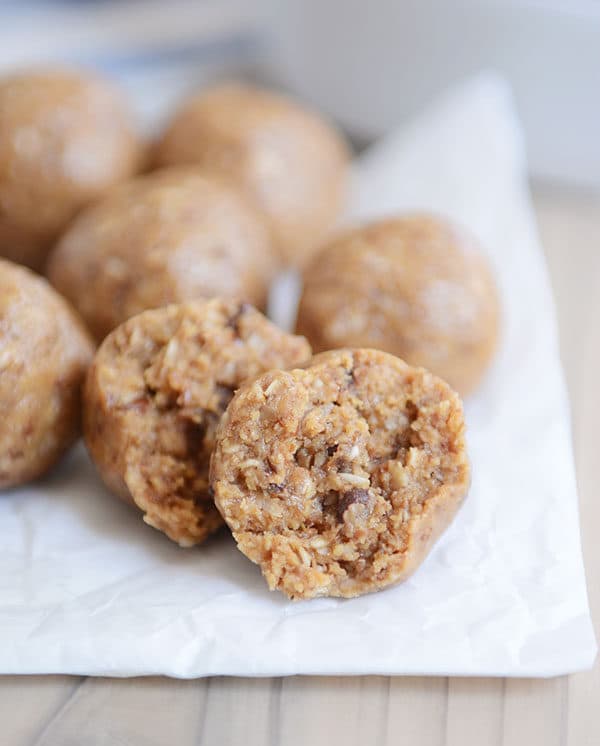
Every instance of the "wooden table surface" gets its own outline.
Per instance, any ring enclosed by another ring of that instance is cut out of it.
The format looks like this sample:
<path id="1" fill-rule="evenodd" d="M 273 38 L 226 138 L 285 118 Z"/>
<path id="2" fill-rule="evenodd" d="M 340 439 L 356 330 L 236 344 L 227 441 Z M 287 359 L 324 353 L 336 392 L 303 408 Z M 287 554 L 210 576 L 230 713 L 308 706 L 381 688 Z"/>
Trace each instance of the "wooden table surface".
<path id="1" fill-rule="evenodd" d="M 349 746 L 389 746 L 403 743 L 415 746 L 600 746 L 600 663 L 590 672 L 547 680 L 372 677 L 340 678 L 294 677 L 283 679 L 214 678 L 192 681 L 177 681 L 157 678 L 120 680 L 58 676 L 0 677 L 0 745 L 9 746 L 177 745 L 318 746 L 333 743 Z M 562 353 L 572 400 L 574 437 L 587 576 L 596 628 L 600 631 L 600 545 L 596 536 L 600 523 L 600 508 L 596 472 L 599 457 L 597 427 L 600 416 L 600 196 L 535 189 L 535 202 L 557 301 Z"/>

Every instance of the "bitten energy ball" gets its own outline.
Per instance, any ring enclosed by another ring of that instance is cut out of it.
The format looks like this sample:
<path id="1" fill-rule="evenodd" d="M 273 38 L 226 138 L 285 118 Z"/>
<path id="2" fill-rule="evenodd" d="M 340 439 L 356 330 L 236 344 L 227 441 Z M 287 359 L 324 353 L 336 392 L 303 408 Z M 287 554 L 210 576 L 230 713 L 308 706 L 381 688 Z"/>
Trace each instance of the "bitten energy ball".
<path id="1" fill-rule="evenodd" d="M 139 155 L 139 146 L 132 129 L 129 113 L 120 93 L 109 83 L 85 73 L 55 70 L 16 74 L 0 79 L 0 255 L 39 270 L 43 268 L 48 250 L 69 221 L 80 208 L 135 172 Z"/>
<path id="2" fill-rule="evenodd" d="M 50 259 L 48 273 L 50 280 L 78 309 L 95 335 L 100 339 L 126 319 L 145 310 L 201 297 L 228 296 L 243 297 L 258 306 L 264 305 L 274 262 L 268 232 L 259 216 L 236 191 L 191 169 L 170 169 L 137 179 L 120 186 L 100 202 L 88 208 L 74 222 L 58 244 Z"/>
<path id="3" fill-rule="evenodd" d="M 100 347 L 87 378 L 84 403 L 84 429 L 87 446 L 107 486 L 117 495 L 134 504 L 143 512 L 146 523 L 162 531 L 183 547 L 198 544 L 222 524 L 208 489 L 208 466 L 219 419 L 240 383 L 271 368 L 297 365 L 310 357 L 310 348 L 305 340 L 282 332 L 251 306 L 232 300 L 214 299 L 210 301 L 197 301 L 145 312 L 129 320 L 109 335 Z"/>
<path id="4" fill-rule="evenodd" d="M 291 100 L 267 91 L 245 85 L 229 84 L 220 86 L 190 98 L 175 116 L 157 147 L 157 160 L 160 165 L 195 163 L 217 172 L 243 187 L 267 218 L 276 244 L 286 262 L 298 266 L 303 265 L 336 220 L 344 199 L 348 166 L 348 151 L 340 135 L 317 115 L 302 108 Z"/>
<path id="5" fill-rule="evenodd" d="M 316 356 L 304 370 L 268 372 L 239 390 L 221 421 L 211 467 L 211 480 L 217 507 L 231 529 L 241 551 L 260 566 L 270 588 L 280 590 L 293 599 L 326 596 L 350 597 L 374 591 L 406 579 L 420 564 L 460 506 L 469 484 L 469 470 L 465 448 L 463 413 L 459 398 L 443 381 L 388 354 L 372 350 L 337 350 Z"/>
<path id="6" fill-rule="evenodd" d="M 298 331 L 307 336 L 316 351 L 348 346 L 377 348 L 399 356 L 411 364 L 425 367 L 446 380 L 463 395 L 473 392 L 488 367 L 496 349 L 499 327 L 499 301 L 491 269 L 471 237 L 446 220 L 426 215 L 410 215 L 403 217 L 380 221 L 352 231 L 334 240 L 317 256 L 306 272 L 297 325 Z"/>
<path id="7" fill-rule="evenodd" d="M 86 369 L 93 355 L 92 343 L 82 325 L 68 305 L 45 281 L 28 270 L 0 259 L 0 488 L 17 485 L 40 476 L 53 466 L 79 434 L 80 414 L 80 391 Z"/>

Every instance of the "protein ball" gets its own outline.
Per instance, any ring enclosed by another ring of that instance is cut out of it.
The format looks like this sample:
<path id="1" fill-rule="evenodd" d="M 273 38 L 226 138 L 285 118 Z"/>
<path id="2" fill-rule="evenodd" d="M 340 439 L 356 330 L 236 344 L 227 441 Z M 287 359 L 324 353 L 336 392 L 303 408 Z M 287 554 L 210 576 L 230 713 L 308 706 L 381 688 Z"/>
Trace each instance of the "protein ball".
<path id="1" fill-rule="evenodd" d="M 220 417 L 240 383 L 271 368 L 297 365 L 311 357 L 307 340 L 284 333 L 251 306 L 234 300 L 214 299 L 209 301 L 196 301 L 145 312 L 129 320 L 109 335 L 100 347 L 87 378 L 84 402 L 84 433 L 89 452 L 109 489 L 141 510 L 145 521 L 182 546 L 198 544 L 223 524 L 214 504 L 208 486 L 208 466 Z"/>
<path id="2" fill-rule="evenodd" d="M 38 270 L 44 267 L 46 256 L 54 241 L 79 209 L 134 173 L 138 165 L 139 145 L 133 131 L 129 111 L 119 91 L 110 83 L 87 73 L 65 70 L 49 70 L 14 74 L 0 79 L 0 255 Z"/>
<path id="3" fill-rule="evenodd" d="M 192 169 L 181 168 L 167 170 L 135 179 L 117 188 L 100 202 L 83 211 L 64 235 L 50 258 L 48 274 L 52 282 L 78 309 L 97 338 L 102 339 L 106 334 L 128 318 L 145 310 L 201 297 L 239 296 L 260 307 L 265 304 L 269 280 L 274 270 L 274 258 L 267 230 L 261 218 L 237 191 Z"/>
<path id="4" fill-rule="evenodd" d="M 171 122 L 157 147 L 156 156 L 159 165 L 195 163 L 223 175 L 242 187 L 267 218 L 275 243 L 286 263 L 297 266 L 303 266 L 336 221 L 344 200 L 348 170 L 348 150 L 339 133 L 319 116 L 285 97 L 249 85 L 225 84 L 211 89 L 187 100 Z"/>
<path id="5" fill-rule="evenodd" d="M 211 478 L 216 504 L 232 532 L 240 550 L 261 568 L 270 589 L 277 589 L 294 599 L 328 596 L 354 597 L 403 581 L 418 567 L 459 508 L 469 486 L 469 468 L 465 449 L 463 411 L 459 398 L 448 385 L 425 370 L 411 367 L 389 354 L 372 350 L 339 350 L 317 355 L 305 369 L 267 372 L 238 391 L 221 420 L 211 466 Z"/>
<path id="6" fill-rule="evenodd" d="M 5 260 L 0 261 L 0 488 L 18 485 L 42 475 L 53 466 L 78 436 L 80 423 L 80 391 L 85 372 L 93 354 L 93 346 L 81 323 L 68 305 L 44 280 L 28 270 Z"/>
<path id="7" fill-rule="evenodd" d="M 308 337 L 315 352 L 341 347 L 373 347 L 399 356 L 411 364 L 425 367 L 443 378 L 462 395 L 469 394 L 477 387 L 490 364 L 497 346 L 500 318 L 498 294 L 490 266 L 473 239 L 464 231 L 446 220 L 433 216 L 416 214 L 376 222 L 349 232 L 328 244 L 306 271 L 297 324 L 298 331 Z"/>

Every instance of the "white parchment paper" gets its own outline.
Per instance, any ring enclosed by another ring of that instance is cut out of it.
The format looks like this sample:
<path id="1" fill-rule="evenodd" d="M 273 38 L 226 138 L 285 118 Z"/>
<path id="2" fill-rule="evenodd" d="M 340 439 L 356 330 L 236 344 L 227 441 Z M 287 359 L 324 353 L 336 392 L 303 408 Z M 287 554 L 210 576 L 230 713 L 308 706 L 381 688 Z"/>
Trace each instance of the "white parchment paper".
<path id="1" fill-rule="evenodd" d="M 597 649 L 589 615 L 581 553 L 566 392 L 559 361 L 553 303 L 527 191 L 521 138 L 510 95 L 501 80 L 489 75 L 475 79 L 438 102 L 415 123 L 368 151 L 357 163 L 351 217 L 369 217 L 405 209 L 434 209 L 465 223 L 479 237 L 495 267 L 504 305 L 503 343 L 494 366 L 481 391 L 466 404 L 474 484 L 462 511 L 419 571 L 404 585 L 354 600 L 323 599 L 293 603 L 267 589 L 257 568 L 242 556 L 226 534 L 195 550 L 182 550 L 142 523 L 138 514 L 105 493 L 80 446 L 47 480 L 0 496 L 0 671 L 4 673 L 68 673 L 128 676 L 160 673 L 184 678 L 207 675 L 368 674 L 554 675 L 591 666 Z M 284 283 L 275 294 L 275 315 L 286 317 L 292 286 Z"/>

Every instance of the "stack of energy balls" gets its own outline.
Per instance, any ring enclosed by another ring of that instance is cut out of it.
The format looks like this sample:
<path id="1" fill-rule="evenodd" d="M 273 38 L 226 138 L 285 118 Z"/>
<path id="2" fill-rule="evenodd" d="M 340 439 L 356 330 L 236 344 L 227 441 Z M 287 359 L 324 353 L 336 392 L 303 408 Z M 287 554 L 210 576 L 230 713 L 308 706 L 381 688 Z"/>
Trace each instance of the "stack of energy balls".
<path id="1" fill-rule="evenodd" d="M 341 135 L 321 117 L 282 95 L 241 84 L 220 85 L 188 98 L 151 147 L 136 134 L 126 102 L 114 85 L 87 73 L 59 69 L 13 75 L 0 81 L 0 256 L 0 385 L 0 488 L 18 485 L 46 473 L 77 438 L 81 421 L 88 451 L 109 490 L 138 508 L 147 522 L 184 548 L 200 544 L 226 523 L 240 550 L 261 568 L 269 586 L 295 598 L 361 595 L 403 580 L 420 564 L 458 509 L 470 485 L 461 396 L 475 391 L 493 358 L 498 336 L 499 306 L 492 272 L 471 236 L 448 221 L 429 214 L 398 215 L 336 234 L 347 185 L 350 153 Z M 273 277 L 286 266 L 301 271 L 304 283 L 295 336 L 278 328 L 262 314 Z"/>

